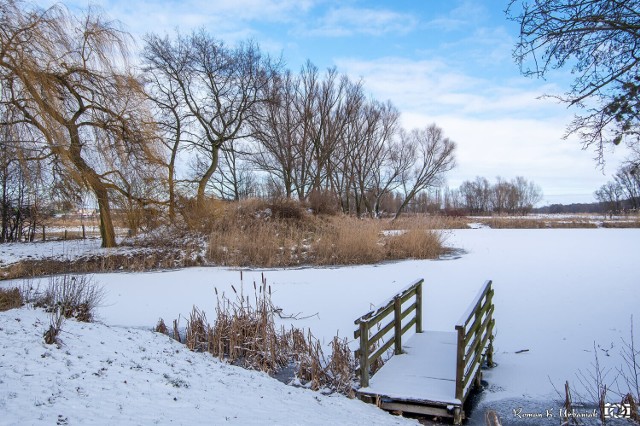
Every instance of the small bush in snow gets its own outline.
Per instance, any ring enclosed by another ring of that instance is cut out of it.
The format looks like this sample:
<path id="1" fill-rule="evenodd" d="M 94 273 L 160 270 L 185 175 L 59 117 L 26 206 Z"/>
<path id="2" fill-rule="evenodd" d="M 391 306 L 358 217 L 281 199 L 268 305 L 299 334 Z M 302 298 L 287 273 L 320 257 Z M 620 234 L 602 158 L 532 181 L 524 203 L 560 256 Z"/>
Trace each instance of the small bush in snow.
<path id="1" fill-rule="evenodd" d="M 169 334 L 168 328 L 162 318 L 160 318 L 154 330 L 156 332 L 167 335 Z"/>
<path id="2" fill-rule="evenodd" d="M 23 299 L 20 290 L 17 288 L 6 289 L 0 288 L 0 311 L 7 311 L 7 310 L 21 307 L 23 303 Z"/>
<path id="3" fill-rule="evenodd" d="M 45 332 L 43 336 L 46 344 L 59 344 L 58 335 L 62 329 L 62 325 L 64 321 L 64 317 L 61 306 L 56 306 L 50 313 L 50 325 L 46 332 Z"/>
<path id="4" fill-rule="evenodd" d="M 91 322 L 94 317 L 95 310 L 102 302 L 104 298 L 104 289 L 95 282 L 90 276 L 84 275 L 63 275 L 50 278 L 49 284 L 44 293 L 38 296 L 34 302 L 34 306 L 43 308 L 49 312 L 54 312 L 59 311 L 60 315 L 66 318 L 75 318 L 79 321 L 87 322 Z"/>

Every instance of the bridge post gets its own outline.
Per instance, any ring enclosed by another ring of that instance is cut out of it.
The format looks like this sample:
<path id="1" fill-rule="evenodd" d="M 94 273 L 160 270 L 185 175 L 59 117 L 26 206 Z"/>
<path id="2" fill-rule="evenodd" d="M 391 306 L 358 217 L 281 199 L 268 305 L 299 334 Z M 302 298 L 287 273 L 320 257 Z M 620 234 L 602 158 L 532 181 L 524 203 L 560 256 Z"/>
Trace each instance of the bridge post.
<path id="1" fill-rule="evenodd" d="M 457 337 L 457 349 L 456 372 L 456 386 L 455 395 L 456 399 L 462 401 L 464 391 L 463 384 L 465 365 L 465 347 L 464 343 L 465 337 L 465 333 L 464 326 L 460 325 L 456 325 Z"/>
<path id="2" fill-rule="evenodd" d="M 418 284 L 416 288 L 416 333 L 422 333 L 423 329 L 422 328 L 422 285 L 423 281 L 421 280 Z"/>
<path id="3" fill-rule="evenodd" d="M 396 296 L 394 299 L 394 341 L 395 347 L 394 354 L 397 355 L 402 354 L 402 312 L 401 308 L 402 302 L 400 297 Z"/>
<path id="4" fill-rule="evenodd" d="M 361 321 L 359 324 L 360 338 L 360 383 L 361 387 L 367 387 L 369 384 L 369 336 L 368 323 L 365 321 Z"/>

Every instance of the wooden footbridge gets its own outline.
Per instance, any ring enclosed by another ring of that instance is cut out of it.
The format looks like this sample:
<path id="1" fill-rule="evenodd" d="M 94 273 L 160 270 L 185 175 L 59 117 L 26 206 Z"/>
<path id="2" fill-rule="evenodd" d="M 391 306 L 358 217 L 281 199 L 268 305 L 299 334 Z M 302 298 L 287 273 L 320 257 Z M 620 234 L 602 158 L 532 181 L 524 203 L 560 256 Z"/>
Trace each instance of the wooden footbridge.
<path id="1" fill-rule="evenodd" d="M 355 322 L 358 327 L 353 336 L 361 342 L 355 356 L 359 363 L 358 371 L 361 387 L 358 391 L 359 398 L 367 402 L 376 403 L 381 409 L 453 418 L 454 424 L 461 424 L 465 417 L 464 408 L 465 402 L 474 385 L 479 386 L 482 378 L 482 365 L 493 366 L 493 333 L 495 321 L 493 317 L 494 307 L 492 302 L 493 292 L 491 281 L 486 281 L 452 331 L 425 331 L 422 327 L 422 278 L 398 293 L 379 307 L 358 318 Z M 393 356 L 382 365 L 381 357 L 393 347 Z M 416 333 L 404 342 L 402 336 L 414 327 Z"/>

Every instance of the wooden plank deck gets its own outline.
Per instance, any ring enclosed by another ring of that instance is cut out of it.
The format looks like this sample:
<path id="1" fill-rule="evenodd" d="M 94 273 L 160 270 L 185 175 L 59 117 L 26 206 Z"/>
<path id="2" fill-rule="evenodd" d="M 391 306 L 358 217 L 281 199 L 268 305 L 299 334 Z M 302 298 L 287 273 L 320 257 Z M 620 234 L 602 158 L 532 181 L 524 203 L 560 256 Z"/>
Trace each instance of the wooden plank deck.
<path id="1" fill-rule="evenodd" d="M 380 397 L 384 402 L 391 403 L 414 404 L 421 406 L 460 407 L 463 403 L 455 398 L 456 384 L 456 360 L 457 336 L 456 332 L 436 331 L 425 331 L 414 335 L 403 345 L 403 353 L 392 356 L 376 374 L 372 376 L 368 387 L 359 389 L 358 394 L 365 396 Z"/>
<path id="2" fill-rule="evenodd" d="M 485 361 L 488 366 L 493 366 L 493 333 L 495 321 L 494 316 L 492 281 L 486 281 L 461 318 L 455 325 L 455 331 L 423 331 L 422 326 L 422 278 L 378 307 L 360 317 L 354 322 L 358 327 L 353 336 L 361 342 L 355 356 L 360 362 L 358 370 L 361 386 L 357 393 L 362 400 L 375 403 L 381 408 L 387 410 L 447 417 L 452 417 L 455 425 L 460 425 L 465 418 L 464 403 L 474 386 L 479 386 L 482 378 L 481 368 Z M 394 355 L 372 376 L 371 367 L 378 358 L 393 347 Z M 401 337 L 415 325 L 416 333 L 405 342 Z M 394 336 L 386 338 L 392 330 Z M 414 297 L 416 302 L 409 304 Z"/>

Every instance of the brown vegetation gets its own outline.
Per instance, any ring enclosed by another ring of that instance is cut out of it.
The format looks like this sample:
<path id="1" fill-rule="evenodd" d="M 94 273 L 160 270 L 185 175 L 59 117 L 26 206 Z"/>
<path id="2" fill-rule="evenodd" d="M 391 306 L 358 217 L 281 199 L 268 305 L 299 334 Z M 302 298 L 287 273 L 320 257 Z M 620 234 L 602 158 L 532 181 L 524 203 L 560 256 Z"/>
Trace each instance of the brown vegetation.
<path id="1" fill-rule="evenodd" d="M 218 213 L 219 220 L 212 221 L 209 241 L 208 260 L 215 264 L 233 266 L 253 266 L 270 267 L 306 264 L 325 265 L 350 264 L 366 264 L 406 258 L 436 258 L 445 251 L 440 234 L 432 227 L 413 225 L 421 230 L 404 235 L 400 232 L 384 232 L 393 227 L 388 221 L 373 219 L 359 219 L 347 216 L 315 216 L 307 212 L 301 203 L 290 201 L 273 201 L 249 200 L 236 203 L 225 204 Z M 401 219 L 404 225 L 415 219 Z"/>
<path id="2" fill-rule="evenodd" d="M 0 311 L 6 311 L 12 309 L 21 307 L 23 303 L 22 295 L 18 288 L 14 288 L 6 289 L 0 288 Z"/>
<path id="3" fill-rule="evenodd" d="M 171 269 L 183 267 L 203 265 L 204 260 L 195 250 L 165 249 L 157 247 L 149 250 L 126 253 L 109 254 L 84 256 L 73 260 L 41 259 L 28 259 L 0 268 L 0 280 L 7 280 L 26 277 L 31 277 L 70 273 L 89 273 L 100 272 L 133 271 L 138 272 L 159 269 Z"/>
<path id="4" fill-rule="evenodd" d="M 244 368 L 258 370 L 273 374 L 288 366 L 294 367 L 297 380 L 315 390 L 328 388 L 353 397 L 353 382 L 355 375 L 355 362 L 347 340 L 335 337 L 331 344 L 332 354 L 326 359 L 321 343 L 311 334 L 293 326 L 288 330 L 275 324 L 275 315 L 281 315 L 281 309 L 274 306 L 271 300 L 271 291 L 264 278 L 259 286 L 254 283 L 254 293 L 252 298 L 242 292 L 242 282 L 239 293 L 233 286 L 235 299 L 216 293 L 217 297 L 216 318 L 213 324 L 209 323 L 204 312 L 194 306 L 186 325 L 184 344 L 192 351 L 206 352 Z M 164 322 L 161 318 L 154 330 L 166 334 L 170 334 Z M 173 337 L 179 340 L 181 335 L 177 332 L 177 321 L 174 321 Z"/>

